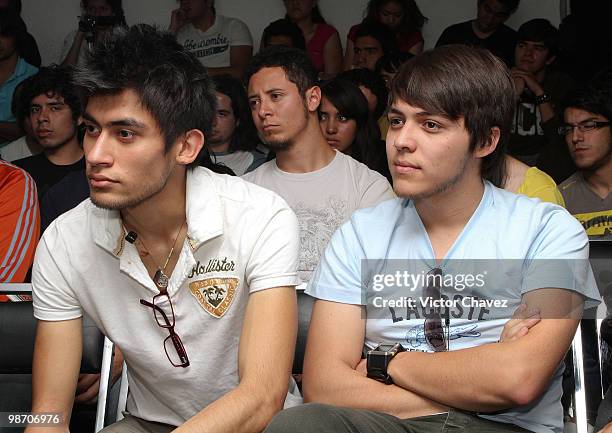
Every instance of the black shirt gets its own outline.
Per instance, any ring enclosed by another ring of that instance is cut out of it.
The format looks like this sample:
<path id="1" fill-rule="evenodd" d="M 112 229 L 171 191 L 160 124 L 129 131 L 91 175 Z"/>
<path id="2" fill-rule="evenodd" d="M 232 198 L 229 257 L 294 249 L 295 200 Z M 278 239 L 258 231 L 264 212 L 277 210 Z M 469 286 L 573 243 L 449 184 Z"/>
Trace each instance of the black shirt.
<path id="1" fill-rule="evenodd" d="M 20 167 L 28 172 L 35 181 L 38 192 L 38 197 L 40 201 L 49 188 L 57 183 L 70 173 L 76 171 L 85 170 L 85 161 L 84 157 L 75 163 L 68 165 L 57 165 L 53 163 L 46 157 L 44 153 L 39 154 L 14 161 L 13 164 Z"/>
<path id="2" fill-rule="evenodd" d="M 84 200 L 88 198 L 90 194 L 89 184 L 84 170 L 79 170 L 66 175 L 63 179 L 50 188 L 48 190 L 40 204 L 41 220 L 41 234 L 50 225 L 52 221 L 62 214 L 75 207 Z"/>
<path id="3" fill-rule="evenodd" d="M 472 20 L 450 26 L 444 30 L 437 43 L 436 47 L 444 45 L 455 44 L 462 44 L 475 47 L 485 48 L 489 50 L 504 61 L 509 68 L 514 64 L 514 53 L 517 40 L 517 33 L 512 29 L 504 25 L 500 26 L 495 32 L 485 39 L 481 39 L 474 33 L 472 25 Z"/>

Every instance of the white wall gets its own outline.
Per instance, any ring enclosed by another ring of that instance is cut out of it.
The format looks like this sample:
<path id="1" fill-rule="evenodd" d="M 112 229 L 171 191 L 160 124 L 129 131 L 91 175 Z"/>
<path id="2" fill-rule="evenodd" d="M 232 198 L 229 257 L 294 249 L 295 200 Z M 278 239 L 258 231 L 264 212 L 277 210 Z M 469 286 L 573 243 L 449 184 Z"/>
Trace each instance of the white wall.
<path id="1" fill-rule="evenodd" d="M 22 15 L 30 31 L 37 40 L 44 64 L 58 62 L 63 41 L 66 34 L 77 27 L 80 0 L 24 0 Z M 422 11 L 429 19 L 423 30 L 427 48 L 433 46 L 443 29 L 451 24 L 473 18 L 475 14 L 477 0 L 416 0 Z M 284 8 L 281 0 L 216 0 L 216 8 L 219 13 L 240 18 L 248 24 L 258 47 L 261 33 L 268 23 L 283 16 Z M 156 24 L 165 29 L 169 23 L 170 11 L 177 6 L 176 0 L 123 0 L 128 25 L 143 22 Z M 367 0 L 319 0 L 320 7 L 325 18 L 338 29 L 344 44 L 349 27 L 361 20 Z M 511 27 L 515 28 L 528 19 L 539 17 L 547 18 L 556 26 L 560 21 L 560 0 L 522 0 L 520 8 L 510 19 L 508 23 Z"/>

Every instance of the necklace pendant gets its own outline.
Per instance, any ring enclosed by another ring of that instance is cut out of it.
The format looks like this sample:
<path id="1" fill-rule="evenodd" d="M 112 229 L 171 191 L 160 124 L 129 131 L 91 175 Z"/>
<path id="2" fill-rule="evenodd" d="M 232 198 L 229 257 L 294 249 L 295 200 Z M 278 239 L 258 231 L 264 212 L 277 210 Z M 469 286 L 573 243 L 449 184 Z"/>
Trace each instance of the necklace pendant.
<path id="1" fill-rule="evenodd" d="M 168 279 L 167 275 L 163 272 L 163 270 L 158 268 L 153 278 L 153 281 L 160 291 L 165 291 L 168 286 Z"/>

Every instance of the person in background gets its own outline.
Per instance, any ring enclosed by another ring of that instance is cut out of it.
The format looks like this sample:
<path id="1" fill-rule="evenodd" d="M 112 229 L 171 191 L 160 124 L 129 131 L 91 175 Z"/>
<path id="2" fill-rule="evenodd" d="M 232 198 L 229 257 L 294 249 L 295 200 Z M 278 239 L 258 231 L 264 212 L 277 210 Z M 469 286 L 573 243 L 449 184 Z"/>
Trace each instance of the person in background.
<path id="1" fill-rule="evenodd" d="M 21 57 L 28 63 L 36 67 L 40 67 L 41 63 L 41 57 L 37 43 L 34 37 L 26 30 L 26 34 L 20 52 Z M 22 6 L 22 0 L 0 0 L 0 10 L 5 9 L 11 9 L 19 15 L 21 14 Z"/>
<path id="2" fill-rule="evenodd" d="M 427 19 L 420 10 L 415 0 L 370 0 L 367 6 L 365 18 L 363 19 L 362 23 L 352 26 L 347 37 L 344 61 L 344 70 L 348 69 L 353 65 L 354 47 L 356 32 L 362 24 L 380 23 L 389 28 L 396 35 L 398 50 L 403 53 L 409 53 L 415 55 L 421 53 L 423 49 L 424 41 L 421 32 L 423 26 Z"/>
<path id="3" fill-rule="evenodd" d="M 558 50 L 559 32 L 547 19 L 533 19 L 521 25 L 518 31 L 518 40 L 515 50 L 515 65 L 511 70 L 517 102 L 508 153 L 528 165 L 535 165 L 555 179 L 559 183 L 566 179 L 576 170 L 569 153 L 567 147 L 557 132 L 561 122 L 562 113 L 557 107 L 574 85 L 573 80 L 566 74 L 553 67 Z"/>
<path id="4" fill-rule="evenodd" d="M 358 30 L 355 33 L 355 39 L 353 47 L 353 61 L 352 68 L 365 68 L 374 71 L 377 61 L 382 57 L 397 52 L 397 44 L 393 33 L 384 25 L 377 23 L 360 25 Z"/>
<path id="5" fill-rule="evenodd" d="M 38 142 L 42 148 L 44 152 L 13 162 L 18 166 L 26 170 L 35 179 L 40 201 L 49 188 L 58 182 L 70 172 L 83 170 L 85 166 L 83 151 L 77 136 L 77 125 L 82 112 L 81 101 L 72 80 L 72 68 L 65 66 L 42 67 L 37 75 L 32 78 L 22 90 L 24 101 L 28 102 L 32 128 Z"/>
<path id="6" fill-rule="evenodd" d="M 319 78 L 326 79 L 331 78 L 341 71 L 342 67 L 342 51 L 341 42 L 337 30 L 331 25 L 326 22 L 321 13 L 318 6 L 318 0 L 283 0 L 286 11 L 286 17 L 298 26 L 302 31 L 306 44 L 306 49 L 319 74 Z"/>
<path id="7" fill-rule="evenodd" d="M 86 53 L 91 50 L 93 45 L 101 36 L 110 32 L 117 26 L 126 26 L 126 22 L 122 5 L 122 0 L 82 0 L 81 3 L 82 14 L 79 18 L 77 29 L 70 32 L 64 40 L 60 58 L 61 65 L 82 66 L 84 62 Z"/>
<path id="8" fill-rule="evenodd" d="M 33 131 L 30 119 L 30 110 L 29 101 L 24 101 L 22 89 L 34 77 L 30 77 L 17 85 L 14 92 L 11 106 L 13 115 L 15 116 L 18 127 L 25 132 L 23 136 L 1 148 L 0 149 L 0 157 L 7 161 L 13 161 L 37 154 L 42 152 L 42 148 L 39 144 Z"/>
<path id="9" fill-rule="evenodd" d="M 517 194 L 521 194 L 565 207 L 565 202 L 555 182 L 549 175 L 535 167 L 531 167 L 508 155 L 505 155 L 505 165 L 506 173 L 503 185 L 504 189 Z"/>
<path id="10" fill-rule="evenodd" d="M 23 135 L 11 110 L 12 100 L 14 91 L 18 84 L 36 73 L 39 69 L 25 61 L 20 53 L 27 36 L 26 26 L 20 16 L 14 11 L 10 9 L 0 10 L 0 153 L 2 147 Z"/>
<path id="11" fill-rule="evenodd" d="M 516 32 L 504 24 L 511 15 L 517 10 L 520 0 L 478 0 L 477 7 L 477 15 L 475 19 L 452 25 L 445 29 L 438 40 L 436 46 L 455 44 L 461 44 L 488 49 L 505 62 L 510 68 L 513 64 L 516 41 Z"/>
<path id="12" fill-rule="evenodd" d="M 252 118 L 246 92 L 241 82 L 229 75 L 222 75 L 213 77 L 216 91 L 217 107 L 213 122 L 212 132 L 206 142 L 211 154 L 211 158 L 215 163 L 229 167 L 235 175 L 240 176 L 253 170 L 266 161 L 266 155 L 257 150 L 257 146 L 260 142 Z"/>
<path id="13" fill-rule="evenodd" d="M 367 101 L 357 86 L 349 81 L 341 79 L 334 79 L 321 85 L 322 98 L 319 108 L 319 123 L 323 134 L 329 145 L 335 149 L 351 156 L 384 176 L 391 182 L 391 178 L 387 162 L 384 143 L 380 138 L 380 131 L 376 122 L 369 112 Z"/>
<path id="14" fill-rule="evenodd" d="M 271 23 L 264 29 L 261 40 L 260 49 L 262 49 L 272 45 L 281 45 L 306 50 L 306 44 L 303 33 L 299 27 L 287 18 L 282 18 Z"/>
<path id="15" fill-rule="evenodd" d="M 386 86 L 390 91 L 390 85 L 393 78 L 402 64 L 413 57 L 414 57 L 414 54 L 398 52 L 389 55 L 385 55 L 378 60 L 375 67 L 375 72 L 382 78 Z"/>
<path id="16" fill-rule="evenodd" d="M 230 74 L 239 79 L 243 76 L 245 66 L 253 54 L 253 42 L 251 34 L 246 24 L 238 19 L 217 14 L 214 5 L 214 0 L 179 0 L 180 7 L 172 11 L 169 31 L 175 34 L 179 43 L 188 51 L 195 55 L 206 68 L 210 75 Z"/>
<path id="17" fill-rule="evenodd" d="M 40 222 L 36 185 L 30 175 L 23 170 L 0 159 L 0 283 L 20 283 L 24 282 L 33 260 L 39 236 Z"/>

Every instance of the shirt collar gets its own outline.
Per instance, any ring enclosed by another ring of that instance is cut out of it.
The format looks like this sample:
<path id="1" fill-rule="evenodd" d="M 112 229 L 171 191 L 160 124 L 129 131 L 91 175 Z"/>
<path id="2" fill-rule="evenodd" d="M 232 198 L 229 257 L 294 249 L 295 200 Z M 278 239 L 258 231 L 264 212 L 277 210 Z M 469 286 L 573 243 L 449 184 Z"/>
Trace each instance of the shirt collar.
<path id="1" fill-rule="evenodd" d="M 215 176 L 207 169 L 200 167 L 187 170 L 186 199 L 186 214 L 188 230 L 187 237 L 192 250 L 195 251 L 202 243 L 223 233 L 223 208 L 217 191 Z M 126 233 L 118 210 L 103 209 L 93 205 L 91 213 L 92 218 L 91 225 L 94 242 L 99 246 L 117 257 L 122 255 L 125 244 L 125 237 Z"/>

